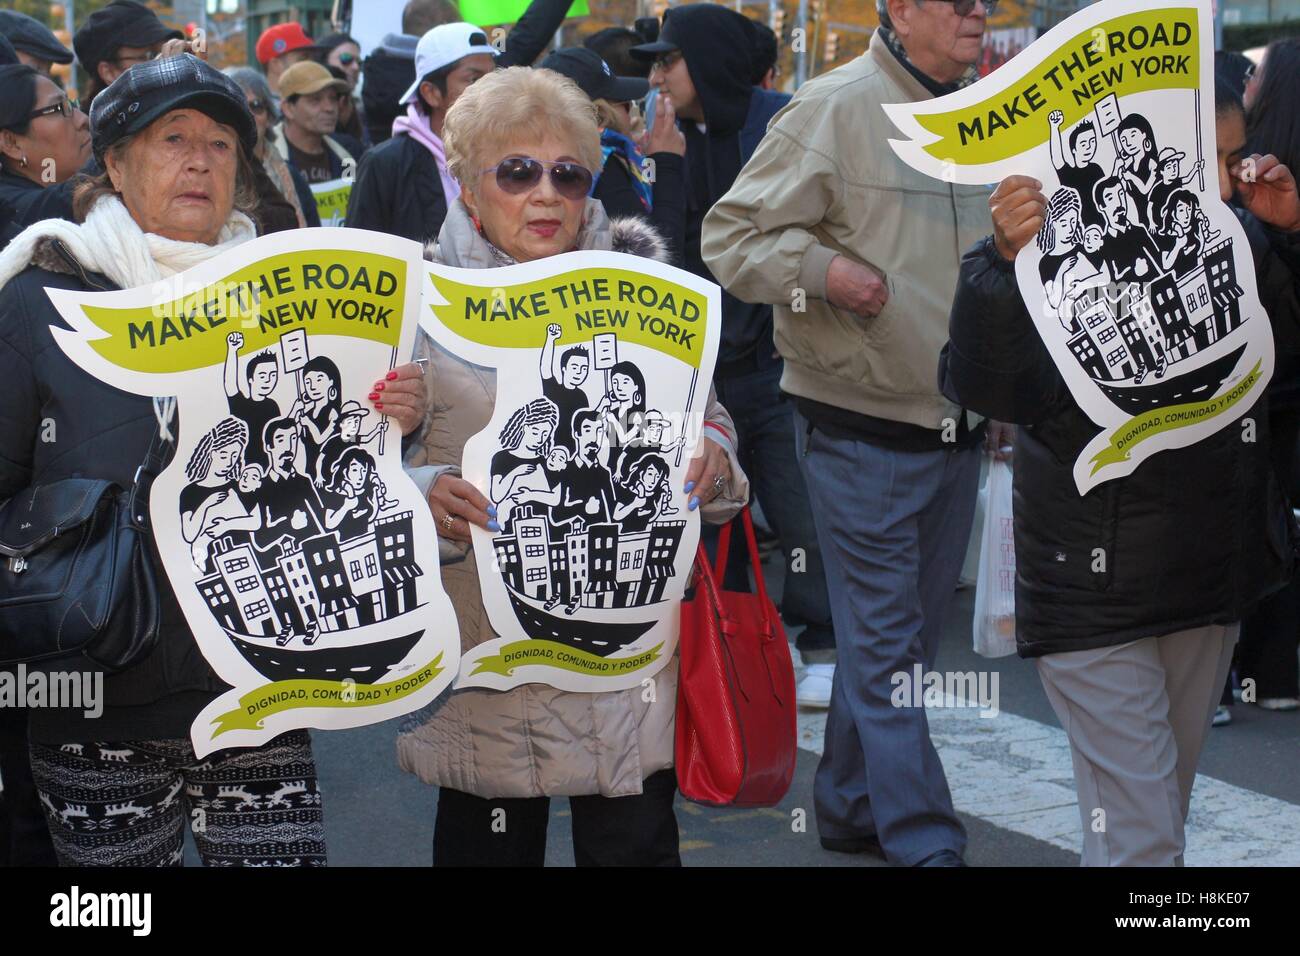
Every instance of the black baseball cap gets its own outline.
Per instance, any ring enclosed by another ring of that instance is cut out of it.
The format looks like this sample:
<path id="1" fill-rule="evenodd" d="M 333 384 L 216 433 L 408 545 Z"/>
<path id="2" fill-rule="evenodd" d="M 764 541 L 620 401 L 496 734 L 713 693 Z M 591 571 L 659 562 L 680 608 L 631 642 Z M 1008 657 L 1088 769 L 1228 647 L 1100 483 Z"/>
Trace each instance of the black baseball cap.
<path id="1" fill-rule="evenodd" d="M 136 64 L 116 78 L 92 103 L 90 114 L 91 133 L 95 157 L 101 164 L 108 148 L 125 137 L 139 132 L 168 112 L 183 108 L 195 109 L 233 128 L 250 154 L 257 142 L 257 129 L 242 88 L 232 79 L 192 54 L 182 54 Z"/>
<path id="2" fill-rule="evenodd" d="M 616 76 L 602 58 L 591 50 L 579 46 L 553 51 L 538 66 L 561 74 L 573 80 L 592 100 L 603 99 L 613 103 L 629 102 L 643 98 L 649 92 L 649 81 L 642 78 Z"/>
<path id="3" fill-rule="evenodd" d="M 0 14 L 0 32 L 16 50 L 20 50 L 40 59 L 62 64 L 72 63 L 73 53 L 61 44 L 48 27 L 32 17 L 15 11 L 3 10 Z"/>
<path id="4" fill-rule="evenodd" d="M 98 64 L 112 59 L 122 47 L 150 47 L 170 39 L 184 39 L 182 32 L 164 25 L 152 10 L 134 0 L 114 0 L 110 4 L 92 13 L 85 23 L 74 35 L 73 42 L 77 57 L 82 67 L 93 75 L 97 73 Z"/>

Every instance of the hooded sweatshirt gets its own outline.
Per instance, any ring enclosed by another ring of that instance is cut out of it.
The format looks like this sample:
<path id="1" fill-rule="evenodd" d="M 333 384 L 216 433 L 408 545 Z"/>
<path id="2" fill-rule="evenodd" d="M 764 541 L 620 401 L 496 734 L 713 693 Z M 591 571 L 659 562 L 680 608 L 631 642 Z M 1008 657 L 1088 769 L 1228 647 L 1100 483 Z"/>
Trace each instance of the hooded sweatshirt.
<path id="1" fill-rule="evenodd" d="M 666 13 L 662 38 L 680 47 L 704 112 L 704 132 L 692 119 L 678 119 L 686 138 L 687 202 L 684 267 L 701 278 L 717 281 L 701 256 L 701 228 L 705 216 L 714 203 L 729 191 L 757 141 L 758 135 L 747 135 L 756 124 L 760 130 L 789 98 L 757 91 L 750 85 L 753 24 L 749 19 L 726 8 L 708 3 L 674 8 Z M 723 290 L 723 327 L 718 356 L 719 374 L 725 374 L 726 364 L 746 360 L 760 346 L 772 351 L 772 311 L 769 305 L 744 303 Z"/>

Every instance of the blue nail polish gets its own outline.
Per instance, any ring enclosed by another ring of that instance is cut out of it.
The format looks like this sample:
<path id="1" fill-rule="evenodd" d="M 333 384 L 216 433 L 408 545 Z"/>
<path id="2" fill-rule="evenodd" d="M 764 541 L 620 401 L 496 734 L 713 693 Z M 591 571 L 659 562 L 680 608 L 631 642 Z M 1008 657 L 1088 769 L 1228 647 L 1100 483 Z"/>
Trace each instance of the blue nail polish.
<path id="1" fill-rule="evenodd" d="M 693 496 L 690 500 L 688 506 L 688 510 L 694 510 L 700 505 L 700 500 L 698 496 Z"/>
<path id="2" fill-rule="evenodd" d="M 495 518 L 498 513 L 496 505 L 489 504 L 487 508 L 487 512 L 491 517 Z"/>
<path id="3" fill-rule="evenodd" d="M 686 494 L 692 491 L 696 484 L 695 480 L 691 480 L 686 483 L 683 490 Z"/>
<path id="4" fill-rule="evenodd" d="M 496 520 L 490 520 L 487 524 L 488 529 L 495 532 L 499 532 L 501 530 L 500 526 Z"/>

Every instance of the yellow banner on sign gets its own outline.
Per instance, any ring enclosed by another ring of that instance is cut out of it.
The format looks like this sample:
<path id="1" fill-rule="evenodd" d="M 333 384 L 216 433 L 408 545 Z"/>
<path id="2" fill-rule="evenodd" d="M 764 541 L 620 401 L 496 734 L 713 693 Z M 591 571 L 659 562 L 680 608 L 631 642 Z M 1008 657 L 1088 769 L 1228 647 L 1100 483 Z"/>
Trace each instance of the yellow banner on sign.
<path id="1" fill-rule="evenodd" d="M 314 185 L 311 188 L 320 220 L 321 226 L 344 226 L 353 183 L 349 180 L 338 179 Z"/>
<path id="2" fill-rule="evenodd" d="M 429 305 L 438 321 L 462 338 L 488 346 L 507 348 L 538 348 L 545 342 L 547 325 L 558 322 L 565 331 L 565 342 L 587 340 L 600 333 L 617 332 L 619 341 L 653 348 L 698 369 L 704 347 L 707 306 L 704 296 L 674 282 L 630 270 L 606 269 L 574 270 L 542 280 L 507 286 L 481 286 L 457 282 L 434 273 L 430 277 L 447 305 Z"/>
<path id="3" fill-rule="evenodd" d="M 376 341 L 392 347 L 398 346 L 406 287 L 406 261 L 370 253 L 326 249 L 278 254 L 255 262 L 197 290 L 179 290 L 168 299 L 166 283 L 160 284 L 164 300 L 127 308 L 84 305 L 85 316 L 107 335 L 87 342 L 97 353 L 120 368 L 147 373 L 167 373 L 207 367 L 225 361 L 228 332 L 241 331 L 249 351 L 276 344 L 284 333 L 303 327 L 311 334 L 341 335 Z"/>
<path id="4" fill-rule="evenodd" d="M 1051 131 L 1047 118 L 1054 110 L 1062 111 L 1066 128 L 1092 112 L 1099 102 L 1112 95 L 1124 96 L 1153 90 L 1198 88 L 1200 81 L 1200 41 L 1196 7 L 1145 10 L 1113 18 L 1073 37 L 1015 83 L 975 105 L 944 113 L 914 113 L 915 122 L 940 138 L 922 148 L 935 159 L 960 166 L 987 165 L 1015 157 L 1045 143 Z"/>

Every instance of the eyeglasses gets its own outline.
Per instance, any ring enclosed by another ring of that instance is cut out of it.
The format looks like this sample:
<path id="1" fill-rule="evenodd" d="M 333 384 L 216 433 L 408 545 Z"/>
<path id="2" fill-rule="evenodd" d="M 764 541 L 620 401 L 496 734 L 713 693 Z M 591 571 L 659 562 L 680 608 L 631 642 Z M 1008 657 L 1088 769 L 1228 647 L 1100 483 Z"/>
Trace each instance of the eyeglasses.
<path id="1" fill-rule="evenodd" d="M 544 170 L 549 169 L 551 184 L 560 195 L 567 199 L 576 200 L 585 198 L 589 195 L 593 181 L 592 173 L 587 168 L 573 162 L 549 162 L 526 157 L 509 157 L 496 166 L 483 170 L 480 175 L 495 171 L 497 185 L 506 193 L 516 195 L 527 192 L 539 185 Z"/>
<path id="2" fill-rule="evenodd" d="M 955 13 L 961 17 L 969 16 L 974 11 L 976 0 L 941 0 L 953 5 Z M 982 0 L 985 11 L 987 15 L 993 15 L 1000 0 Z"/>
<path id="3" fill-rule="evenodd" d="M 337 57 L 338 61 L 341 66 L 347 66 L 357 60 L 357 56 L 349 52 L 340 52 Z"/>
<path id="4" fill-rule="evenodd" d="M 115 62 L 119 63 L 146 62 L 157 59 L 159 55 L 159 51 L 155 50 L 151 50 L 141 55 L 123 56 L 115 58 Z"/>
<path id="5" fill-rule="evenodd" d="M 259 98 L 246 101 L 249 109 L 253 112 L 261 114 L 265 114 L 268 110 L 268 103 L 264 100 Z"/>
<path id="6" fill-rule="evenodd" d="M 667 72 L 682 59 L 683 55 L 682 51 L 678 50 L 674 50 L 657 57 L 653 62 L 652 69 Z"/>
<path id="7" fill-rule="evenodd" d="M 28 119 L 32 120 L 49 115 L 60 114 L 63 118 L 68 119 L 72 117 L 75 111 L 79 109 L 79 103 L 63 96 L 57 103 L 29 114 Z"/>

